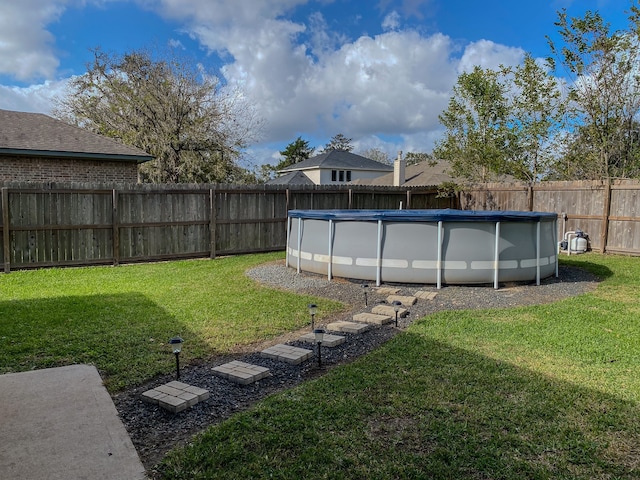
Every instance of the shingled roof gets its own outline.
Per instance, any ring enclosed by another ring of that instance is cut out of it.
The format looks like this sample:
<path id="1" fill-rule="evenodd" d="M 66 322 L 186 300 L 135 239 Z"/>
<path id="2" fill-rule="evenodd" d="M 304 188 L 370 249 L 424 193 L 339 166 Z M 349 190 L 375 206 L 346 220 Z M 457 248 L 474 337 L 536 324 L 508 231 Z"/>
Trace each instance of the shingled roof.
<path id="1" fill-rule="evenodd" d="M 466 183 L 466 179 L 452 176 L 450 172 L 451 165 L 446 160 L 438 160 L 436 161 L 428 160 L 415 164 L 406 166 L 404 182 L 401 182 L 401 186 L 413 187 L 430 186 L 436 186 L 446 182 Z M 362 179 L 354 181 L 353 184 L 362 185 L 394 186 L 394 173 L 389 173 L 373 179 Z M 515 178 L 509 175 L 502 175 L 494 180 L 504 182 L 516 182 Z"/>
<path id="2" fill-rule="evenodd" d="M 100 159 L 114 161 L 135 161 L 140 163 L 152 160 L 152 156 L 140 149 L 122 144 L 117 141 L 68 124 L 43 114 L 0 110 L 0 155 L 24 155 L 35 156 L 68 157 L 91 159 Z"/>
<path id="3" fill-rule="evenodd" d="M 456 181 L 456 179 L 450 175 L 448 171 L 450 167 L 447 161 L 424 161 L 417 164 L 406 166 L 405 178 L 401 185 L 404 186 L 434 186 L 446 182 Z M 394 174 L 390 173 L 373 179 L 357 180 L 353 184 L 368 185 L 394 186 Z"/>
<path id="4" fill-rule="evenodd" d="M 393 172 L 393 166 L 384 164 L 347 151 L 333 150 L 310 158 L 298 163 L 294 164 L 279 171 L 281 173 L 311 169 L 315 169 L 322 168 L 326 169 L 361 170 L 373 170 L 383 172 Z"/>
<path id="5" fill-rule="evenodd" d="M 289 172 L 266 182 L 266 184 L 271 185 L 314 185 L 314 183 L 303 173 L 299 171 Z"/>

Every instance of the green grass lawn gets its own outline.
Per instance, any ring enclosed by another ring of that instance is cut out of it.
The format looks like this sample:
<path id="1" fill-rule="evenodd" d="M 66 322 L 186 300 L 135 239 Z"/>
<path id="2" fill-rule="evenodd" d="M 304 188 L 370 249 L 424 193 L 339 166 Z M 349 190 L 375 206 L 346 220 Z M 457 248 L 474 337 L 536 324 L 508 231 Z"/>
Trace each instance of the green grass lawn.
<path id="1" fill-rule="evenodd" d="M 570 259 L 563 258 L 563 262 L 589 269 L 604 278 L 597 291 L 547 305 L 500 310 L 442 312 L 423 319 L 379 349 L 349 365 L 333 369 L 323 377 L 286 392 L 270 397 L 251 409 L 207 430 L 189 445 L 171 453 L 159 468 L 167 479 L 323 478 L 340 479 L 464 479 L 625 479 L 640 478 L 640 380 L 640 259 L 591 254 Z"/>
<path id="2" fill-rule="evenodd" d="M 167 341 L 176 334 L 186 339 L 181 357 L 184 362 L 225 352 L 299 328 L 309 322 L 307 304 L 313 302 L 319 305 L 319 318 L 342 307 L 338 303 L 262 287 L 244 275 L 246 269 L 265 262 L 283 258 L 281 253 L 224 258 L 122 266 L 19 271 L 0 276 L 0 373 L 21 371 L 79 363 L 93 363 L 101 372 L 110 391 L 114 392 L 150 379 L 157 374 L 172 372 L 175 366 Z"/>

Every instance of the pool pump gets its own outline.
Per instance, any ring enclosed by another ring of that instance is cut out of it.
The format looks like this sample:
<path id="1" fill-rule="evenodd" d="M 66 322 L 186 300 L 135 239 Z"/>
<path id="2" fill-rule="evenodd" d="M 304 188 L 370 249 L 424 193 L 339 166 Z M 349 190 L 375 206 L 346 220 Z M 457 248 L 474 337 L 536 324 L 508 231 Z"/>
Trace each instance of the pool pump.
<path id="1" fill-rule="evenodd" d="M 588 248 L 588 235 L 581 230 L 577 229 L 574 231 L 569 231 L 564 234 L 564 238 L 559 244 L 559 250 L 565 252 L 570 255 L 572 254 L 578 254 L 586 252 Z"/>

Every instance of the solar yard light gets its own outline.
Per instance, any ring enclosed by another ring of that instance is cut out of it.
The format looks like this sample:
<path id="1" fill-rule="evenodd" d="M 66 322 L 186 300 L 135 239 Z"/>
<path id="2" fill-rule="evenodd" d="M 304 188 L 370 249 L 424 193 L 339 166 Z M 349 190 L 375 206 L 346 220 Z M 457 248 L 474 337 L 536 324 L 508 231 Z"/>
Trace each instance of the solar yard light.
<path id="1" fill-rule="evenodd" d="M 318 352 L 318 367 L 321 367 L 321 345 L 324 339 L 325 330 L 323 329 L 314 329 L 313 332 L 314 334 Z"/>
<path id="2" fill-rule="evenodd" d="M 369 287 L 369 285 L 367 284 L 363 284 L 362 286 L 364 294 L 365 307 L 368 306 L 367 292 Z"/>
<path id="3" fill-rule="evenodd" d="M 315 304 L 309 304 L 308 307 L 309 313 L 311 317 L 311 328 L 313 331 L 314 327 L 314 319 L 317 312 L 317 305 Z"/>
<path id="4" fill-rule="evenodd" d="M 171 338 L 168 343 L 171 345 L 176 359 L 176 379 L 180 379 L 179 358 L 180 353 L 182 348 L 182 345 L 184 341 L 181 337 L 177 336 L 178 337 Z"/>
<path id="5" fill-rule="evenodd" d="M 396 300 L 392 302 L 393 308 L 395 312 L 395 325 L 397 328 L 398 324 L 398 314 L 402 304 L 400 301 Z"/>

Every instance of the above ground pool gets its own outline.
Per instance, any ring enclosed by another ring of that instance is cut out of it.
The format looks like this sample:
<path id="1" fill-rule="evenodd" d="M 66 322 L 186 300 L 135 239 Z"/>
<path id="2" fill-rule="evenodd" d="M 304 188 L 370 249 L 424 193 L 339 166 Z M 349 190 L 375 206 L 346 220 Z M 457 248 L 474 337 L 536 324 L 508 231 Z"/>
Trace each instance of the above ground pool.
<path id="1" fill-rule="evenodd" d="M 556 213 L 503 211 L 466 211 L 446 209 L 442 210 L 292 210 L 288 212 L 286 265 L 302 271 L 324 274 L 329 278 L 338 277 L 375 281 L 378 286 L 383 282 L 436 284 L 439 289 L 444 284 L 473 284 L 492 283 L 497 289 L 500 282 L 533 282 L 540 283 L 540 279 L 557 274 L 557 217 Z"/>

